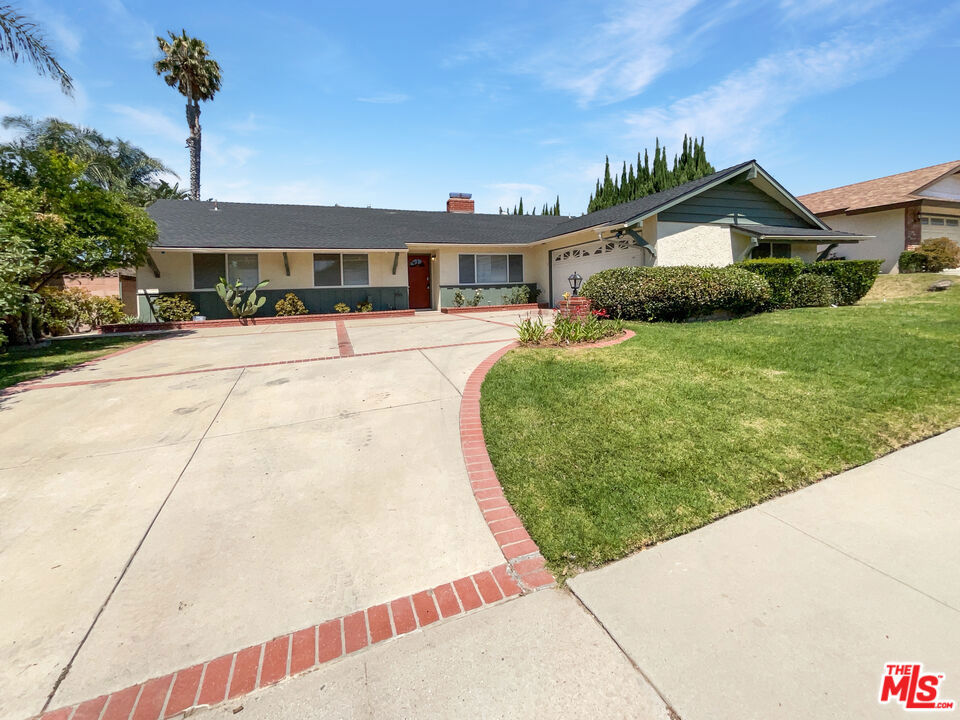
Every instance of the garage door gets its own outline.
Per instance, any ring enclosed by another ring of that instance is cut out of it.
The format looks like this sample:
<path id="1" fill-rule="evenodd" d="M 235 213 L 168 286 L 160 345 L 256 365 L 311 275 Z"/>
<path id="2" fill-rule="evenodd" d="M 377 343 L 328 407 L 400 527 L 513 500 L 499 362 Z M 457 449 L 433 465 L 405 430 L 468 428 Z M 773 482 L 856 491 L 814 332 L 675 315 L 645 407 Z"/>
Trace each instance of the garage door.
<path id="1" fill-rule="evenodd" d="M 591 275 L 602 270 L 617 267 L 651 265 L 653 258 L 650 252 L 633 238 L 599 241 L 561 250 L 554 251 L 552 263 L 552 281 L 553 291 L 552 304 L 554 308 L 562 298 L 562 293 L 570 291 L 568 277 L 576 271 L 586 281 Z"/>

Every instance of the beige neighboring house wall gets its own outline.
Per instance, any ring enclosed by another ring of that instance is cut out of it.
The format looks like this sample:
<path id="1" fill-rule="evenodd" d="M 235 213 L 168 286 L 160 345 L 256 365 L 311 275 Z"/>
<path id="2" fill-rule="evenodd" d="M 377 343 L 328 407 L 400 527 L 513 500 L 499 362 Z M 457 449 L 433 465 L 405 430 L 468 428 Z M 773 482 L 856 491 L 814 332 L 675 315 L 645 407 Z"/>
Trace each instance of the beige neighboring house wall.
<path id="1" fill-rule="evenodd" d="M 58 285 L 64 288 L 76 287 L 85 289 L 93 295 L 103 297 L 115 296 L 120 298 L 124 305 L 124 312 L 130 315 L 137 315 L 137 289 L 136 272 L 132 270 L 122 270 L 109 275 L 91 277 L 82 275 L 72 275 L 64 276 Z M 52 286 L 57 287 L 55 282 Z"/>
<path id="2" fill-rule="evenodd" d="M 823 219 L 832 229 L 855 233 L 876 236 L 856 244 L 838 246 L 834 252 L 839 256 L 853 260 L 882 259 L 881 273 L 896 273 L 899 256 L 904 250 L 904 241 L 905 209 L 895 209 L 861 214 L 828 216 Z M 829 245 L 821 245 L 819 249 L 824 250 Z"/>

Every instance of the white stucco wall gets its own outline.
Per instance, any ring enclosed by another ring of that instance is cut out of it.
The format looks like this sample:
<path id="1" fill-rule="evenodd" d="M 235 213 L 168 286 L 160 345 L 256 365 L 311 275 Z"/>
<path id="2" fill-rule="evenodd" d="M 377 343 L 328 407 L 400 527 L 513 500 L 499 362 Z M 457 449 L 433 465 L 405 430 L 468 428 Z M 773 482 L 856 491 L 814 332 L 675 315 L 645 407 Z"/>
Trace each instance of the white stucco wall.
<path id="1" fill-rule="evenodd" d="M 899 209 L 852 215 L 831 215 L 823 219 L 832 229 L 867 235 L 872 235 L 877 237 L 854 244 L 840 244 L 834 253 L 847 259 L 883 259 L 882 272 L 886 273 L 897 272 L 897 263 L 900 255 L 905 248 L 905 211 Z M 828 245 L 821 245 L 819 249 L 825 249 Z"/>
<path id="2" fill-rule="evenodd" d="M 698 224 L 671 222 L 659 222 L 657 226 L 656 264 L 660 266 L 692 265 L 703 266 L 724 266 L 741 259 L 737 256 L 746 246 L 746 240 L 734 240 L 729 226 L 717 224 Z"/>

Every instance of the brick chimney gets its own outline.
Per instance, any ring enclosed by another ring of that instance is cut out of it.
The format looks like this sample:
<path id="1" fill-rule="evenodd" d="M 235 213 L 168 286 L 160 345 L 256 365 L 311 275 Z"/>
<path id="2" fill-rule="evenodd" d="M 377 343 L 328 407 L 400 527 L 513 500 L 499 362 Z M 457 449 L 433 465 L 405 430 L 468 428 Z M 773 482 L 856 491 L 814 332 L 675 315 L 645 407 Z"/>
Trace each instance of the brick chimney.
<path id="1" fill-rule="evenodd" d="M 450 193 L 447 202 L 446 211 L 452 213 L 474 213 L 474 201 L 471 193 Z"/>

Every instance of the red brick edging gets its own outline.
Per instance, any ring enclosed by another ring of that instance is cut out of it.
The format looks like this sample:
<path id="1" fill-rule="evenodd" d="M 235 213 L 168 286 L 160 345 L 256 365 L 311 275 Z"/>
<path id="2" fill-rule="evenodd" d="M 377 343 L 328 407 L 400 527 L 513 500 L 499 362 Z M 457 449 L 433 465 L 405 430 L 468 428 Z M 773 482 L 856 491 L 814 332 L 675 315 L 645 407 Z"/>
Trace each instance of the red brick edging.
<path id="1" fill-rule="evenodd" d="M 215 705 L 241 696 L 381 642 L 410 633 L 438 621 L 479 609 L 519 595 L 523 592 L 505 564 L 436 587 L 351 613 L 226 655 L 83 702 L 43 713 L 40 720 L 119 720 L 133 717 L 139 720 L 160 720 L 173 717 L 193 707 Z"/>
<path id="2" fill-rule="evenodd" d="M 242 322 L 237 319 L 223 319 L 199 321 L 160 322 L 146 323 L 120 324 L 103 325 L 100 329 L 101 333 L 106 334 L 122 332 L 137 332 L 161 330 L 195 329 L 213 327 L 251 326 L 277 324 L 284 324 L 323 321 L 340 321 L 346 318 L 366 318 L 403 317 L 415 315 L 415 310 L 403 310 L 375 311 L 368 312 L 313 314 L 290 316 L 250 318 Z"/>
<path id="3" fill-rule="evenodd" d="M 536 303 L 528 303 L 524 304 L 514 304 L 498 305 L 476 306 L 452 307 L 444 307 L 440 308 L 440 312 L 444 314 L 464 314 L 493 311 L 514 310 L 525 310 L 536 309 L 547 306 Z"/>
<path id="4" fill-rule="evenodd" d="M 482 513 L 510 568 L 519 579 L 521 587 L 527 592 L 555 584 L 555 578 L 545 567 L 545 560 L 507 500 L 487 452 L 480 416 L 480 389 L 486 374 L 501 357 L 519 344 L 513 342 L 486 358 L 470 375 L 463 393 L 460 415 L 461 444 L 472 490 Z"/>

